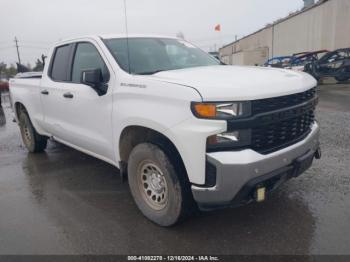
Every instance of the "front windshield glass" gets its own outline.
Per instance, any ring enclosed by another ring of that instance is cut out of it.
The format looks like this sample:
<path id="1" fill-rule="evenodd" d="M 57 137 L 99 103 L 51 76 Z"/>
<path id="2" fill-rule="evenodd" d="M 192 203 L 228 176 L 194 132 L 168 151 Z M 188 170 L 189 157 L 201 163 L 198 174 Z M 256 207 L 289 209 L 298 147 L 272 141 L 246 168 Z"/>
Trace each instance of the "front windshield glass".
<path id="1" fill-rule="evenodd" d="M 153 74 L 162 71 L 204 66 L 219 65 L 220 62 L 200 49 L 185 41 L 176 39 L 158 38 L 128 38 L 129 51 L 129 55 L 127 49 L 127 38 L 115 38 L 113 39 L 105 39 L 104 41 L 119 65 L 126 72 L 130 71 L 131 74 Z"/>

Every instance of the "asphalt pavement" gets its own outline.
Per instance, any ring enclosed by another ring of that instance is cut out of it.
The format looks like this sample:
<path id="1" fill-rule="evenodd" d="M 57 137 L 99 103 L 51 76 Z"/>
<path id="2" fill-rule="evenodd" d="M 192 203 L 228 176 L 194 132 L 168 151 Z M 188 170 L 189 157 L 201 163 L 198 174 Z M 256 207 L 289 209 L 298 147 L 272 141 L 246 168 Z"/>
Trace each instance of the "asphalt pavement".
<path id="1" fill-rule="evenodd" d="M 143 217 L 132 200 L 127 183 L 122 183 L 117 169 L 110 165 L 62 145 L 51 141 L 45 153 L 37 154 L 28 154 L 22 143 L 18 127 L 12 120 L 11 110 L 7 101 L 2 104 L 4 108 L 0 110 L 0 254 L 193 254 L 350 254 L 350 85 L 338 85 L 320 85 L 320 102 L 317 113 L 317 117 L 322 129 L 321 138 L 323 153 L 322 159 L 314 162 L 313 167 L 300 177 L 289 181 L 270 196 L 267 201 L 259 204 L 255 203 L 244 207 L 201 213 L 172 228 L 160 228 Z"/>

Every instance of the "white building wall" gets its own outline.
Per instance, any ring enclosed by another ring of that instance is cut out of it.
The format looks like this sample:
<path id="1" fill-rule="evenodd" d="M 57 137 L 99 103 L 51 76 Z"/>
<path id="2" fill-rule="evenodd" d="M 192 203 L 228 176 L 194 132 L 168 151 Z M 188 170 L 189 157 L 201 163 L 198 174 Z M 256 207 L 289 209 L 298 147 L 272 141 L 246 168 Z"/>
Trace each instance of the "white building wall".
<path id="1" fill-rule="evenodd" d="M 334 44 L 333 49 L 344 48 L 350 47 L 350 1 L 348 0 L 337 0 L 341 2 L 337 7 L 336 11 L 335 26 L 335 33 Z"/>
<path id="2" fill-rule="evenodd" d="M 234 43 L 233 48 L 234 52 L 249 51 L 257 49 L 266 48 L 271 52 L 272 48 L 272 27 L 268 27 L 246 38 L 244 38 L 239 41 L 235 44 Z"/>
<path id="3" fill-rule="evenodd" d="M 261 48 L 253 50 L 249 50 L 237 52 L 232 55 L 232 63 L 230 64 L 237 65 L 260 65 L 264 63 L 268 58 L 268 49 L 267 47 L 265 48 Z"/>
<path id="4" fill-rule="evenodd" d="M 274 26 L 274 49 L 273 53 L 278 56 L 287 55 L 299 52 L 323 49 L 333 50 L 342 47 L 350 47 L 350 0 L 331 0 L 321 5 L 306 12 L 300 14 Z"/>
<path id="5" fill-rule="evenodd" d="M 230 64 L 261 64 L 258 56 L 253 60 L 241 58 L 245 54 L 236 54 L 241 52 L 245 53 L 260 49 L 266 49 L 268 54 L 268 58 L 276 56 L 282 56 L 291 55 L 295 53 L 307 51 L 314 51 L 322 49 L 334 50 L 340 48 L 350 47 L 350 0 L 329 0 L 324 3 L 287 19 L 281 22 L 265 28 L 230 45 L 220 50 L 229 58 L 231 54 Z"/>
<path id="6" fill-rule="evenodd" d="M 242 52 L 237 52 L 233 54 L 232 55 L 232 60 L 231 58 L 232 63 L 230 64 L 235 65 L 240 65 L 244 64 L 244 53 Z"/>

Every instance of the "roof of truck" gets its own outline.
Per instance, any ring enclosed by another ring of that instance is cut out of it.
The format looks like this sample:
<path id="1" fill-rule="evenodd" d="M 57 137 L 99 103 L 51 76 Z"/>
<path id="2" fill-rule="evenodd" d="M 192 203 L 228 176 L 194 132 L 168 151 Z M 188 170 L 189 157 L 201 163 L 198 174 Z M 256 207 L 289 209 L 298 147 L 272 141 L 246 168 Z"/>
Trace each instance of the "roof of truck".
<path id="1" fill-rule="evenodd" d="M 124 34 L 105 34 L 98 36 L 104 39 L 119 38 L 154 38 L 166 38 L 179 39 L 176 37 L 164 35 L 150 34 L 128 34 L 130 35 Z"/>
<path id="2" fill-rule="evenodd" d="M 178 39 L 177 37 L 171 36 L 162 35 L 150 34 L 128 34 L 130 35 L 124 34 L 103 34 L 99 35 L 89 35 L 67 38 L 68 39 L 63 39 L 58 42 L 56 42 L 56 44 L 64 42 L 68 42 L 78 40 L 84 38 L 94 38 L 92 39 L 100 38 L 104 39 L 121 38 L 163 38 Z"/>

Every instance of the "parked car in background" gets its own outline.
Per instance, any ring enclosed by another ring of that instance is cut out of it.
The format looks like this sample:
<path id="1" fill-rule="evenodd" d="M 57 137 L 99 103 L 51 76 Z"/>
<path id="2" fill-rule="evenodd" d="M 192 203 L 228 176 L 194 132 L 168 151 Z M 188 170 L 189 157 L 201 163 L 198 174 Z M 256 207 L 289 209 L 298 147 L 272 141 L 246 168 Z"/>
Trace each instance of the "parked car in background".
<path id="1" fill-rule="evenodd" d="M 0 108 L 2 105 L 2 97 L 1 93 L 5 91 L 8 91 L 9 89 L 9 83 L 7 79 L 0 79 Z"/>
<path id="2" fill-rule="evenodd" d="M 208 53 L 218 60 L 220 60 L 220 56 L 219 52 L 208 52 Z"/>
<path id="3" fill-rule="evenodd" d="M 264 66 L 269 67 L 279 68 L 283 68 L 289 65 L 290 61 L 292 58 L 292 56 L 282 56 L 278 57 L 274 57 L 268 60 L 264 65 Z"/>
<path id="4" fill-rule="evenodd" d="M 334 77 L 337 81 L 341 82 L 346 81 L 350 79 L 350 48 L 346 48 L 344 49 L 340 49 L 330 52 L 326 54 L 318 60 L 314 61 L 310 63 L 306 64 L 304 71 L 312 75 L 315 79 L 319 80 L 324 77 Z"/>
<path id="5" fill-rule="evenodd" d="M 4 91 L 8 91 L 9 87 L 9 83 L 7 79 L 0 79 L 0 92 Z"/>
<path id="6" fill-rule="evenodd" d="M 291 56 L 285 56 L 275 57 L 268 60 L 264 65 L 265 66 L 269 67 L 282 68 L 291 69 L 295 71 L 300 71 L 300 72 L 304 71 L 306 63 L 307 64 L 316 61 L 320 58 L 320 55 L 325 53 L 326 52 L 330 52 L 327 50 L 317 50 L 319 51 L 295 53 Z"/>
<path id="7" fill-rule="evenodd" d="M 316 51 L 310 52 L 305 52 L 294 54 L 293 55 L 290 61 L 288 66 L 285 68 L 290 69 L 297 71 L 304 71 L 305 67 L 306 64 L 314 62 L 318 60 L 324 53 L 328 53 L 330 51 L 326 50 L 320 50 Z"/>

